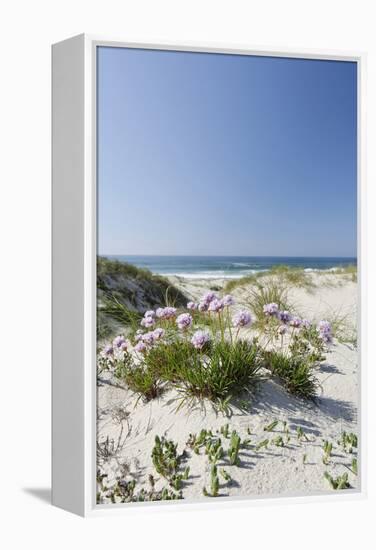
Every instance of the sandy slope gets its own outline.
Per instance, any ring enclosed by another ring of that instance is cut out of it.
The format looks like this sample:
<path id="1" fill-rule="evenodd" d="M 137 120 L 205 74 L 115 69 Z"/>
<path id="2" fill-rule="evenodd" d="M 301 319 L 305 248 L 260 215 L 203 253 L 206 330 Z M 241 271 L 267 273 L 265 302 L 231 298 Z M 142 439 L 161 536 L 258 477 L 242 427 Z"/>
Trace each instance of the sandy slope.
<path id="1" fill-rule="evenodd" d="M 325 271 L 308 274 L 314 286 L 310 289 L 291 287 L 288 291 L 289 300 L 298 314 L 311 320 L 317 320 L 334 314 L 347 317 L 348 322 L 355 325 L 356 319 L 357 286 L 348 275 L 325 274 Z M 208 288 L 213 287 L 223 288 L 226 283 L 226 279 L 183 279 L 179 277 L 171 277 L 171 281 L 189 297 L 195 300 L 199 298 Z M 236 289 L 230 293 L 235 296 L 239 305 L 247 306 L 247 298 L 251 284 Z M 268 277 L 260 278 L 260 283 L 267 283 Z"/>
<path id="2" fill-rule="evenodd" d="M 249 399 L 249 413 L 234 409 L 233 416 L 229 419 L 215 413 L 209 403 L 205 410 L 196 409 L 188 411 L 185 407 L 176 412 L 177 396 L 172 390 L 158 400 L 145 404 L 140 401 L 136 404 L 136 398 L 109 374 L 101 375 L 98 386 L 98 441 L 108 436 L 117 442 L 121 428 L 116 416 L 119 407 L 131 413 L 123 424 L 121 446 L 116 457 L 107 462 L 106 466 L 110 479 L 121 472 L 122 465 L 126 464 L 127 479 L 136 478 L 139 487 L 148 488 L 148 474 L 153 474 L 157 480 L 156 488 L 164 487 L 167 483 L 156 475 L 151 460 L 151 452 L 154 442 L 155 435 L 166 435 L 179 444 L 178 449 L 184 451 L 189 433 L 197 433 L 203 428 L 217 430 L 228 421 L 231 429 L 236 429 L 242 437 L 252 439 L 251 448 L 241 451 L 241 466 L 229 466 L 226 458 L 219 464 L 232 476 L 232 482 L 228 483 L 221 479 L 220 495 L 242 496 L 330 491 L 329 484 L 323 475 L 325 470 L 335 477 L 347 471 L 352 488 L 357 486 L 357 477 L 349 471 L 352 455 L 344 453 L 336 442 L 343 430 L 357 432 L 357 407 L 358 395 L 357 352 L 353 345 L 336 342 L 317 373 L 322 389 L 316 404 L 306 402 L 288 395 L 279 384 L 270 380 L 263 382 L 257 394 Z M 300 312 L 310 318 L 324 317 L 327 311 L 337 309 L 349 315 L 349 321 L 355 324 L 356 284 L 341 278 L 341 285 L 337 287 L 318 287 L 312 294 L 300 289 L 292 289 L 291 294 Z M 202 449 L 200 456 L 186 448 L 190 477 L 183 487 L 183 498 L 203 498 L 202 489 L 209 486 L 210 465 Z M 267 437 L 271 440 L 282 432 L 282 421 L 286 421 L 290 431 L 291 439 L 285 447 L 278 447 L 270 443 L 266 450 L 255 451 L 256 444 Z M 213 285 L 213 281 L 196 281 L 183 282 L 182 287 L 194 297 L 198 297 L 204 288 Z M 322 442 L 325 438 L 332 441 L 335 447 L 329 466 L 322 463 Z M 274 433 L 264 432 L 263 427 L 275 419 L 281 420 Z M 302 427 L 309 437 L 309 441 L 298 441 L 296 431 L 297 426 Z M 240 303 L 245 296 L 245 291 L 237 289 L 234 293 Z M 225 449 L 229 441 L 223 439 Z M 306 454 L 306 464 L 302 462 Z"/>

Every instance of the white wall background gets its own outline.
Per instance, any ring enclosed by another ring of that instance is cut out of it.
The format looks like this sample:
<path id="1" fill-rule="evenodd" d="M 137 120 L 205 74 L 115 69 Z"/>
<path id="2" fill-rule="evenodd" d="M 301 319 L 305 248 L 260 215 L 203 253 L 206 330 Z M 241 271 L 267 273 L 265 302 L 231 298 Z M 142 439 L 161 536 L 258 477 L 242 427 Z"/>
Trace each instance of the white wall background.
<path id="1" fill-rule="evenodd" d="M 82 32 L 112 36 L 131 41 L 209 41 L 256 46 L 325 49 L 368 52 L 367 120 L 369 243 L 367 258 L 369 269 L 369 332 L 368 370 L 369 404 L 368 427 L 370 436 L 375 436 L 375 356 L 371 348 L 375 335 L 375 322 L 370 318 L 375 301 L 375 247 L 372 237 L 375 233 L 376 61 L 375 18 L 372 14 L 372 0 L 263 0 L 136 0 L 132 2 L 127 0 L 13 0 L 2 4 L 0 19 L 0 89 L 1 179 L 0 220 L 1 224 L 0 275 L 1 370 L 0 473 L 1 538 L 8 539 L 3 548 L 107 548 L 111 547 L 158 548 L 233 548 L 240 544 L 246 547 L 311 548 L 371 548 L 374 543 L 375 501 L 375 441 L 369 441 L 369 498 L 365 501 L 256 507 L 184 513 L 162 512 L 83 520 L 50 506 L 46 501 L 50 476 L 50 107 L 50 44 Z"/>

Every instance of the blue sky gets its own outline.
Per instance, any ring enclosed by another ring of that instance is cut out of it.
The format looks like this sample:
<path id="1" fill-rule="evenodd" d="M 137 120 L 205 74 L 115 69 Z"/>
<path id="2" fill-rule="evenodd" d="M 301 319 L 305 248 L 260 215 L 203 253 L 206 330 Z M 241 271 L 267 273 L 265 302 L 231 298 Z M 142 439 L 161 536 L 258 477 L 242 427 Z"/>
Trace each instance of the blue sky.
<path id="1" fill-rule="evenodd" d="M 98 250 L 100 254 L 137 254 L 311 256 L 356 256 L 356 63 L 346 62 L 141 50 L 101 47 L 98 52 Z"/>

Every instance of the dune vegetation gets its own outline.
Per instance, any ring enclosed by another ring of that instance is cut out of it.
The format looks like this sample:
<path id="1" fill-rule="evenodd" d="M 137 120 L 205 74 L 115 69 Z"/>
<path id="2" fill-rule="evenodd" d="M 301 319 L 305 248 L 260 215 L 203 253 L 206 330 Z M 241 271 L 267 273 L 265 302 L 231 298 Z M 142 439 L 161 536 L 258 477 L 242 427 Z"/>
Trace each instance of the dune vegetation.
<path id="1" fill-rule="evenodd" d="M 182 306 L 187 300 L 183 293 L 166 279 L 160 276 L 152 274 L 149 270 L 139 268 L 134 265 L 98 256 L 97 263 L 97 340 L 113 336 L 116 332 L 125 327 L 134 327 L 139 322 L 143 311 L 164 304 Z"/>
<path id="2" fill-rule="evenodd" d="M 236 279 L 228 280 L 225 286 L 225 291 L 230 292 L 237 288 L 249 285 L 262 285 L 265 278 L 271 280 L 276 284 L 286 287 L 290 287 L 303 288 L 310 291 L 316 287 L 310 272 L 300 268 L 291 267 L 286 265 L 277 265 L 268 270 L 259 272 Z M 353 264 L 330 270 L 315 271 L 324 278 L 341 275 L 349 279 L 353 282 L 357 282 L 357 266 Z M 336 277 L 337 281 L 332 281 L 338 285 L 338 277 Z"/>
<path id="3" fill-rule="evenodd" d="M 251 283 L 238 280 L 215 286 L 216 290 L 210 290 L 211 282 L 207 283 L 205 292 L 188 301 L 183 292 L 164 278 L 125 264 L 99 258 L 98 267 L 98 317 L 111 324 L 109 333 L 99 343 L 97 360 L 99 385 L 104 380 L 133 403 L 133 411 L 140 410 L 136 426 L 145 424 L 143 448 L 147 481 L 140 482 L 133 476 L 123 446 L 134 437 L 138 456 L 140 443 L 131 427 L 133 415 L 122 405 L 104 409 L 113 433 L 121 426 L 119 437 L 101 436 L 98 440 L 98 504 L 181 499 L 192 490 L 192 467 L 199 468 L 199 477 L 205 480 L 200 492 L 204 498 L 236 493 L 237 479 L 247 480 L 247 457 L 260 462 L 268 456 L 278 461 L 278 448 L 302 463 L 298 482 L 304 485 L 309 465 L 315 464 L 321 474 L 308 470 L 317 484 L 319 474 L 325 487 L 335 490 L 352 488 L 357 482 L 356 433 L 343 431 L 337 438 L 327 429 L 333 422 L 325 420 L 322 441 L 305 430 L 299 419 L 299 409 L 306 411 L 318 406 L 323 390 L 323 373 L 337 372 L 327 362 L 338 342 L 356 345 L 356 335 L 346 315 L 334 310 L 323 318 L 305 318 L 291 300 L 291 287 L 309 295 L 318 279 L 301 270 L 277 268 L 267 275 L 252 276 Z M 268 408 L 268 400 L 263 406 L 261 389 L 270 382 L 271 392 L 286 396 L 286 410 L 297 408 L 296 417 L 274 416 L 260 429 L 263 417 L 257 418 L 258 430 L 244 429 L 240 420 L 230 427 L 231 419 L 254 419 L 254 404 Z M 155 406 L 166 419 L 167 431 L 153 429 L 148 406 Z M 177 441 L 167 435 L 172 425 L 180 426 L 192 425 L 192 432 L 185 435 L 177 429 Z M 352 279 L 353 271 L 345 267 L 338 276 Z M 213 427 L 209 423 L 218 418 L 228 419 L 227 423 Z M 200 418 L 190 423 L 191 414 L 195 419 L 199 410 L 204 411 L 205 425 Z M 228 291 L 229 287 L 241 291 L 241 301 Z M 171 425 L 168 409 L 172 409 L 175 416 Z M 339 464 L 346 464 L 347 471 L 342 470 Z M 200 455 L 205 462 L 196 464 Z M 124 422 L 129 428 L 124 436 Z M 269 462 L 268 471 L 275 471 Z"/>
<path id="4" fill-rule="evenodd" d="M 198 303 L 189 302 L 185 309 L 168 306 L 145 312 L 138 329 L 118 336 L 102 350 L 99 360 L 100 370 L 109 369 L 142 399 L 151 400 L 173 386 L 181 396 L 181 403 L 189 404 L 199 400 L 208 399 L 215 406 L 224 411 L 229 407 L 232 399 L 255 389 L 263 371 L 263 376 L 276 376 L 289 392 L 308 398 L 314 398 L 317 385 L 314 372 L 326 348 L 332 342 L 332 327 L 325 319 L 316 326 L 306 319 L 302 319 L 288 311 L 284 294 L 277 295 L 273 289 L 252 294 L 253 311 L 257 312 L 257 319 L 249 310 L 233 311 L 234 299 L 230 294 L 220 298 L 214 292 L 208 291 Z M 251 337 L 245 336 L 252 326 L 257 327 L 259 331 Z M 277 302 L 269 302 L 269 298 L 275 298 Z"/>

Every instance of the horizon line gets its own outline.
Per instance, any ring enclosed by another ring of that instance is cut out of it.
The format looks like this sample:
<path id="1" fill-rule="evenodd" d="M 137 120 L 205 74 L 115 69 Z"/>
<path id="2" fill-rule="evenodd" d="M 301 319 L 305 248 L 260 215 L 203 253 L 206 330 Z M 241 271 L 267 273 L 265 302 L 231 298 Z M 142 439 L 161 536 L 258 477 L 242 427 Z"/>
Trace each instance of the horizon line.
<path id="1" fill-rule="evenodd" d="M 228 257 L 263 258 L 334 258 L 353 259 L 357 259 L 357 255 L 307 255 L 260 255 L 230 254 L 232 255 L 224 254 L 226 255 L 220 254 L 156 254 L 158 253 L 150 254 L 138 254 L 116 253 L 101 253 L 97 252 L 97 256 L 117 256 L 138 257 L 142 256 L 147 257 L 213 257 Z"/>

